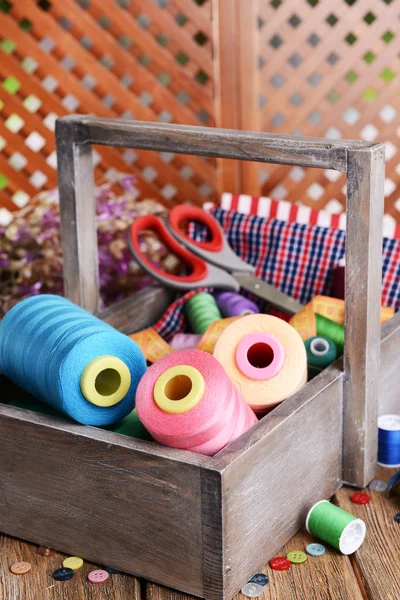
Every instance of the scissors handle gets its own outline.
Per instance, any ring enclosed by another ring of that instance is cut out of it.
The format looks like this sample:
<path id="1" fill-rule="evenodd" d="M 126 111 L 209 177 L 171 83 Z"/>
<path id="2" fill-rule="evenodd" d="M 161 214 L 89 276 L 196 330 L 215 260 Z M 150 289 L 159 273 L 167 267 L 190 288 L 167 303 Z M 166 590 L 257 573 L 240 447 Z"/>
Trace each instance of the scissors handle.
<path id="1" fill-rule="evenodd" d="M 239 258 L 232 250 L 227 241 L 222 228 L 216 219 L 199 207 L 188 205 L 177 205 L 171 209 L 169 215 L 168 226 L 171 232 L 180 242 L 194 253 L 201 257 L 209 263 L 226 270 L 230 272 L 237 271 L 253 272 L 254 268 L 250 265 Z M 185 221 L 193 221 L 205 226 L 211 235 L 211 239 L 204 241 L 198 241 L 191 239 L 186 232 L 182 230 L 182 226 Z"/>
<path id="2" fill-rule="evenodd" d="M 181 290 L 191 290 L 200 287 L 216 287 L 229 290 L 239 290 L 239 285 L 233 277 L 224 271 L 206 263 L 203 259 L 187 250 L 178 243 L 168 230 L 163 220 L 153 215 L 144 215 L 135 219 L 129 231 L 128 241 L 132 253 L 142 268 L 159 281 L 165 286 Z M 142 251 L 140 247 L 140 234 L 147 229 L 156 232 L 168 249 L 184 263 L 189 267 L 190 272 L 186 275 L 176 275 L 168 273 L 153 263 Z"/>

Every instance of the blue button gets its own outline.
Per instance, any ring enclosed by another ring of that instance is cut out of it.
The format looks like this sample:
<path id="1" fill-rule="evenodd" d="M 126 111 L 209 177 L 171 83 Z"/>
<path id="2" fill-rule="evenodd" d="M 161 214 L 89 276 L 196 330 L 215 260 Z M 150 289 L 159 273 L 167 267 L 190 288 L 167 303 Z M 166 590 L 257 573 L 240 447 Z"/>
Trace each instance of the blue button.
<path id="1" fill-rule="evenodd" d="M 326 549 L 323 545 L 315 543 L 314 543 L 307 545 L 306 550 L 307 553 L 312 556 L 321 556 L 325 553 Z"/>
<path id="2" fill-rule="evenodd" d="M 396 522 L 400 523 L 400 513 L 396 514 L 394 518 Z"/>
<path id="3" fill-rule="evenodd" d="M 263 573 L 257 573 L 247 582 L 250 583 L 254 583 L 264 586 L 268 584 L 269 580 L 268 576 Z"/>

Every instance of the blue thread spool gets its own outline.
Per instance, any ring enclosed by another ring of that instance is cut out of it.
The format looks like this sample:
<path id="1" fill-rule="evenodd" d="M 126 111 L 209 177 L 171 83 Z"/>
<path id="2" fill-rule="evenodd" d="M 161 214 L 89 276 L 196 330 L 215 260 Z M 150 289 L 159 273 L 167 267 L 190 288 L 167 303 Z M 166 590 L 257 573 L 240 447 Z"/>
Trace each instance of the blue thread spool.
<path id="1" fill-rule="evenodd" d="M 98 426 L 108 425 L 122 419 L 133 410 L 137 385 L 146 369 L 145 359 L 139 347 L 129 338 L 63 297 L 51 295 L 39 295 L 21 301 L 8 312 L 0 324 L 0 370 L 18 385 L 36 397 L 82 424 Z"/>
<path id="2" fill-rule="evenodd" d="M 400 415 L 390 414 L 386 415 L 383 415 L 378 418 L 378 463 L 383 466 L 390 467 L 400 467 Z"/>

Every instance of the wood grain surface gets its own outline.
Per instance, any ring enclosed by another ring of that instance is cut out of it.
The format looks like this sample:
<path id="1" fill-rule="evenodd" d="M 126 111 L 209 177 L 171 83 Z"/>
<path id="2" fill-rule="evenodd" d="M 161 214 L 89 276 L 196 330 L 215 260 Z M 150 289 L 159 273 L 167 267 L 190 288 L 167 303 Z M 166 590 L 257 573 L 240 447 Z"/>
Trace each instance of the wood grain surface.
<path id="1" fill-rule="evenodd" d="M 400 526 L 393 518 L 400 510 L 400 496 L 394 496 L 389 500 L 386 493 L 366 490 L 371 497 L 370 505 L 359 506 L 350 501 L 354 488 L 343 487 L 334 497 L 334 502 L 365 521 L 367 526 L 367 536 L 361 548 L 351 557 L 345 557 L 330 547 L 322 557 L 309 557 L 304 565 L 292 565 L 288 571 L 280 572 L 272 570 L 268 565 L 259 571 L 268 574 L 269 582 L 259 600 L 397 600 L 400 596 L 400 581 L 398 575 L 400 556 L 399 538 Z M 86 563 L 70 582 L 55 582 L 52 578 L 53 571 L 60 566 L 66 555 L 57 553 L 45 558 L 37 553 L 37 546 L 5 536 L 0 536 L 0 600 L 131 600 L 190 600 L 192 596 L 123 574 L 111 574 L 107 583 L 99 585 L 90 584 L 87 580 L 87 574 L 93 569 L 102 566 Z M 282 556 L 293 550 L 304 550 L 306 545 L 314 540 L 303 528 L 276 554 Z M 10 573 L 9 568 L 13 562 L 23 560 L 32 563 L 32 572 L 24 576 L 17 576 Z M 394 470 L 380 468 L 376 476 L 388 482 Z M 235 600 L 245 600 L 245 596 L 239 593 Z"/>
<path id="2" fill-rule="evenodd" d="M 386 493 L 365 490 L 371 497 L 370 503 L 366 505 L 358 505 L 351 502 L 350 498 L 353 491 L 343 487 L 336 495 L 336 503 L 345 510 L 364 520 L 367 528 L 367 534 L 366 541 L 352 557 L 354 568 L 359 574 L 366 598 L 376 600 L 398 600 L 400 596 L 400 579 L 399 574 L 400 552 L 400 524 L 393 519 L 400 511 L 400 496 L 394 495 L 389 499 Z M 375 478 L 388 482 L 397 469 L 390 469 L 379 467 Z"/>

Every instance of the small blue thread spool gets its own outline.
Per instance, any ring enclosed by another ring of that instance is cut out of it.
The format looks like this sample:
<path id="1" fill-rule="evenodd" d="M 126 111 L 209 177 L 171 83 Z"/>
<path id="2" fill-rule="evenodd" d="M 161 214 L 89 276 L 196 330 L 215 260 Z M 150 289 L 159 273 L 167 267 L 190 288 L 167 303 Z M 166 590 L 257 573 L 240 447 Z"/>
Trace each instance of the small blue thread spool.
<path id="1" fill-rule="evenodd" d="M 388 415 L 383 415 L 378 418 L 378 464 L 388 467 L 400 467 L 400 415 L 392 414 L 386 414 Z"/>
<path id="2" fill-rule="evenodd" d="M 133 410 L 137 385 L 146 369 L 146 362 L 140 348 L 129 338 L 63 297 L 51 295 L 41 295 L 28 298 L 15 305 L 6 315 L 0 324 L 0 370 L 23 389 L 82 424 L 98 426 L 108 425 L 122 419 Z"/>

